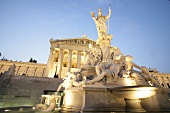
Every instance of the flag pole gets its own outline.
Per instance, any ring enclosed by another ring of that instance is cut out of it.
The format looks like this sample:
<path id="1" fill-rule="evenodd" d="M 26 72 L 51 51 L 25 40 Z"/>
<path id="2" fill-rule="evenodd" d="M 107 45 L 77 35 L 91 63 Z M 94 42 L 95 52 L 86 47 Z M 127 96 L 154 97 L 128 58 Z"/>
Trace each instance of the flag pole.
<path id="1" fill-rule="evenodd" d="M 108 34 L 109 32 L 109 18 L 108 20 Z M 109 3 L 109 9 L 110 11 L 110 6 L 111 6 Z"/>

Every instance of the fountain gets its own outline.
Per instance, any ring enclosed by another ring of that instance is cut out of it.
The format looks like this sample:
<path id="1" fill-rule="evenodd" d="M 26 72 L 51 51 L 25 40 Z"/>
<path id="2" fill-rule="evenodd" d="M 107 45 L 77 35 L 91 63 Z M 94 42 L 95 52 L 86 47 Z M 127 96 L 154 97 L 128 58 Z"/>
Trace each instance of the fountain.
<path id="1" fill-rule="evenodd" d="M 85 60 L 85 62 L 78 71 L 74 72 L 68 72 L 64 81 L 60 86 L 58 90 L 59 91 L 61 87 L 65 88 L 64 92 L 65 94 L 62 107 L 62 111 L 81 111 L 85 112 L 108 111 L 118 111 L 143 112 L 147 111 L 141 106 L 141 100 L 155 95 L 158 90 L 163 88 L 152 75 L 149 74 L 149 69 L 144 66 L 139 66 L 132 61 L 133 57 L 129 55 L 125 55 L 121 52 L 119 48 L 115 46 L 112 47 L 110 44 L 111 38 L 112 40 L 112 35 L 108 33 L 106 22 L 111 15 L 111 10 L 109 6 L 109 14 L 103 17 L 101 9 L 98 10 L 98 15 L 96 18 L 94 12 L 91 12 L 92 18 L 96 25 L 98 33 L 98 38 L 96 42 L 97 45 L 89 45 L 90 51 L 88 51 Z M 138 70 L 133 69 L 137 68 Z"/>
<path id="2" fill-rule="evenodd" d="M 126 111 L 137 112 L 143 112 L 147 111 L 143 109 L 141 105 L 141 101 L 140 99 L 149 97 L 153 96 L 156 92 L 155 91 L 159 89 L 155 87 L 145 86 L 125 86 L 123 87 L 118 87 L 110 89 L 112 91 L 114 91 L 112 92 L 116 94 L 115 95 L 119 97 L 124 98 L 124 99 L 126 103 L 125 111 L 126 109 Z"/>

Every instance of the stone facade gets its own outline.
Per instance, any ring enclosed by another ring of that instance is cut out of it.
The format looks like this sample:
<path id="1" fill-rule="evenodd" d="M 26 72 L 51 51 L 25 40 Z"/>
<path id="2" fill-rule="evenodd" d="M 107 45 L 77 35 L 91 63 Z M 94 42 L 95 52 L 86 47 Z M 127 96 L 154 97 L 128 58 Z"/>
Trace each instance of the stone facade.
<path id="1" fill-rule="evenodd" d="M 35 63 L 29 62 L 20 62 L 10 61 L 6 61 L 0 60 L 0 73 L 3 73 L 9 69 L 9 67 L 13 65 L 14 64 L 16 65 L 15 74 L 15 75 L 19 75 L 32 76 L 45 77 L 45 74 L 46 64 Z"/>
<path id="2" fill-rule="evenodd" d="M 170 88 L 170 74 L 166 73 L 156 73 L 150 72 L 150 74 L 152 74 L 155 79 L 156 77 L 156 79 L 162 86 L 166 88 Z"/>
<path id="3" fill-rule="evenodd" d="M 40 103 L 40 98 L 45 92 L 43 91 L 56 91 L 58 87 L 62 82 L 63 80 L 60 78 L 51 78 L 45 77 L 27 76 L 7 75 L 1 74 L 3 75 L 1 76 L 0 77 L 0 108 L 10 107 L 25 106 L 34 106 L 39 103 Z"/>
<path id="4" fill-rule="evenodd" d="M 79 38 L 61 39 L 55 39 L 57 40 L 51 39 L 50 42 L 51 46 L 50 49 L 50 53 L 47 65 L 47 67 L 46 71 L 45 76 L 52 77 L 53 77 L 55 73 L 58 74 L 59 78 L 64 78 L 66 74 L 66 72 L 73 71 L 81 67 L 81 66 L 84 62 L 84 59 L 86 55 L 86 51 L 90 50 L 89 49 L 89 44 L 96 45 L 96 42 L 90 39 L 89 39 L 84 35 L 83 37 Z"/>

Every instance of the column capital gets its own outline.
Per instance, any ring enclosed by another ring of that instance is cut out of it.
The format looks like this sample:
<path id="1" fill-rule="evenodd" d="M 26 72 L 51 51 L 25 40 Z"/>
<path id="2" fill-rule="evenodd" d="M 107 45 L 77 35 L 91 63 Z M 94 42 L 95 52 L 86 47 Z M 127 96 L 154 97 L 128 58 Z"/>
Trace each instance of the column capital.
<path id="1" fill-rule="evenodd" d="M 77 50 L 77 52 L 84 52 L 81 50 Z"/>
<path id="2" fill-rule="evenodd" d="M 77 55 L 82 53 L 84 51 L 80 50 L 77 50 Z"/>
<path id="3" fill-rule="evenodd" d="M 74 50 L 68 49 L 69 52 L 72 52 Z"/>
<path id="4" fill-rule="evenodd" d="M 62 47 L 61 49 L 60 47 L 59 50 L 63 51 Z"/>

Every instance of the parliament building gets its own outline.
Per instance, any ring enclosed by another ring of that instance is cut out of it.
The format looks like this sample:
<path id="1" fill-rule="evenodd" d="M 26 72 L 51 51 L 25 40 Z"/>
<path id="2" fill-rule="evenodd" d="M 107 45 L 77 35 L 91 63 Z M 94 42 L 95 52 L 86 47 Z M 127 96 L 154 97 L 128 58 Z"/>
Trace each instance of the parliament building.
<path id="1" fill-rule="evenodd" d="M 22 76 L 28 76 L 47 77 L 52 78 L 55 76 L 53 75 L 58 75 L 59 78 L 65 78 L 67 72 L 71 71 L 73 72 L 79 69 L 84 62 L 84 60 L 86 56 L 86 51 L 90 50 L 89 49 L 89 44 L 96 45 L 96 41 L 90 39 L 85 35 L 81 36 L 83 37 L 74 38 L 70 38 L 66 39 L 67 38 L 61 39 L 50 39 L 50 43 L 51 47 L 50 48 L 50 52 L 47 64 L 35 63 L 30 62 L 26 62 L 8 61 L 0 60 L 0 72 L 1 74 L 8 70 L 11 65 L 16 64 L 15 75 Z M 150 69 L 150 74 L 156 78 L 162 86 L 167 87 L 165 88 L 170 88 L 170 74 L 166 73 L 161 73 L 157 71 L 151 70 Z"/>

